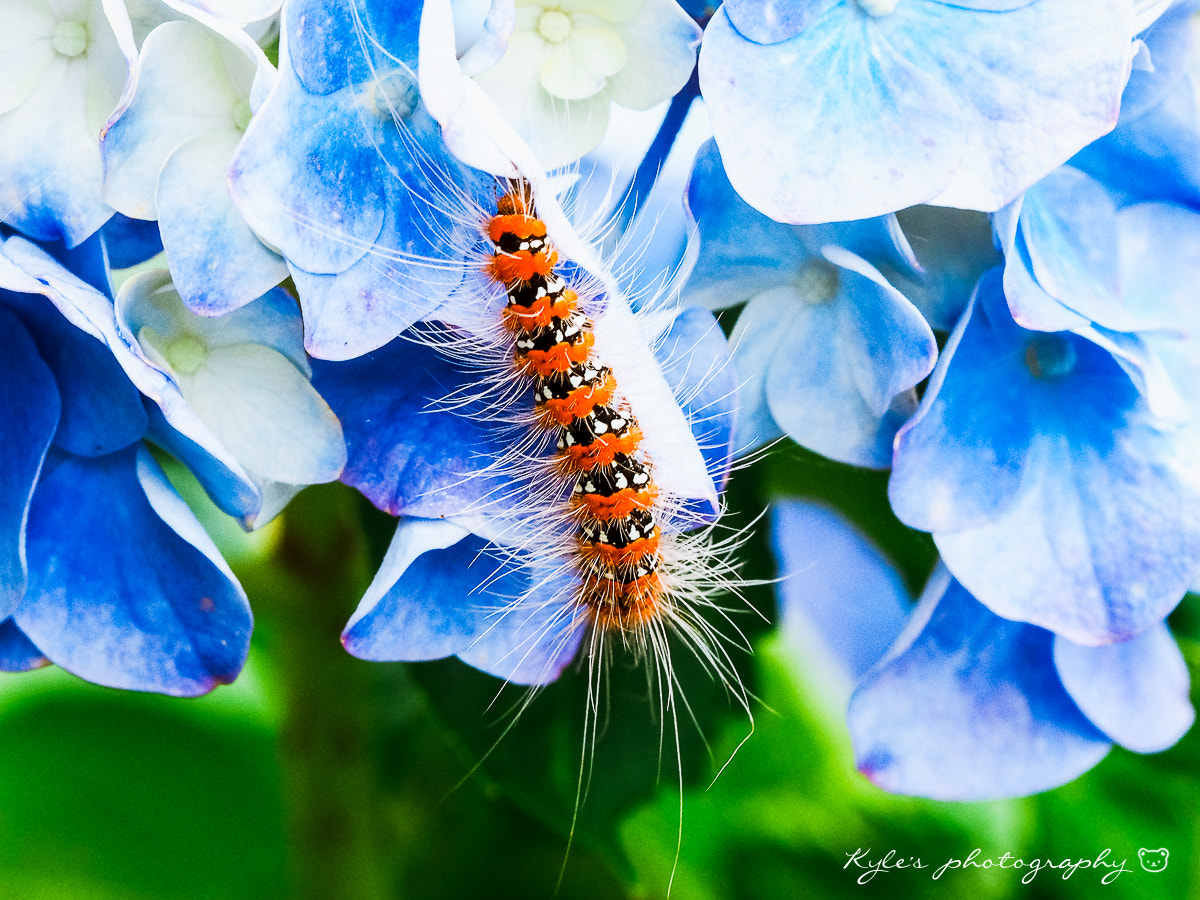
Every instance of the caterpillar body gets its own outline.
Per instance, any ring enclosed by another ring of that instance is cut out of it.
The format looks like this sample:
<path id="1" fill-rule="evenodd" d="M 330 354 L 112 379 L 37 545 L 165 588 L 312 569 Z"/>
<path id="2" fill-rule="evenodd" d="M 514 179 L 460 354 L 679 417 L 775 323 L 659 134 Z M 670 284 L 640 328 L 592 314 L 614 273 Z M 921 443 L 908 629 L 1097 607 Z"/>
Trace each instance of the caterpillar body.
<path id="1" fill-rule="evenodd" d="M 589 626 L 630 632 L 659 614 L 664 587 L 659 574 L 661 533 L 652 509 L 659 493 L 652 477 L 652 462 L 638 454 L 643 435 L 634 415 L 616 399 L 617 385 L 612 369 L 596 358 L 592 319 L 581 310 L 578 295 L 556 272 L 557 254 L 534 210 L 528 184 L 518 181 L 500 199 L 486 230 L 495 250 L 487 270 L 505 289 L 508 300 L 501 319 L 513 337 L 515 365 L 533 381 L 538 423 L 554 432 L 559 469 L 574 479 L 569 503 L 578 520 L 574 537 L 580 585 L 576 604 Z"/>

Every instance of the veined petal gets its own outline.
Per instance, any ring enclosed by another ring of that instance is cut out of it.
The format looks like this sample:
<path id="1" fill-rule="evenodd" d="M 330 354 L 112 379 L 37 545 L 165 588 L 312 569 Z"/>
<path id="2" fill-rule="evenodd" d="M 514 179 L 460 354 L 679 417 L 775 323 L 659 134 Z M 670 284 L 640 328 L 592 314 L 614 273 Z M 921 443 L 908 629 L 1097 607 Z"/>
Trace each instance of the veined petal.
<path id="1" fill-rule="evenodd" d="M 709 23 L 701 53 L 701 82 L 718 143 L 725 149 L 731 182 L 752 205 L 778 220 L 802 223 L 864 218 L 924 202 L 987 210 L 997 209 L 1081 147 L 1113 127 L 1130 62 L 1131 11 L 1127 0 L 1067 0 L 1056 4 L 987 5 L 902 2 L 890 14 L 872 18 L 850 2 L 805 9 L 813 17 L 758 36 L 775 41 L 799 26 L 792 36 L 766 46 L 745 39 L 723 9 Z"/>
<path id="2" fill-rule="evenodd" d="M 616 30 L 625 45 L 626 64 L 608 79 L 608 94 L 616 104 L 633 109 L 645 110 L 677 93 L 687 82 L 695 65 L 702 32 L 696 22 L 672 0 L 643 0 L 637 15 L 617 25 Z"/>
<path id="3" fill-rule="evenodd" d="M 298 485 L 332 481 L 340 475 L 347 459 L 340 423 L 303 373 L 277 351 L 259 344 L 239 344 L 212 349 L 184 395 L 191 406 L 247 471 L 272 481 Z"/>
<path id="4" fill-rule="evenodd" d="M 52 38 L 55 22 L 53 13 L 44 0 L 11 0 L 0 14 L 0 115 L 19 107 L 30 95 L 56 56 Z"/>

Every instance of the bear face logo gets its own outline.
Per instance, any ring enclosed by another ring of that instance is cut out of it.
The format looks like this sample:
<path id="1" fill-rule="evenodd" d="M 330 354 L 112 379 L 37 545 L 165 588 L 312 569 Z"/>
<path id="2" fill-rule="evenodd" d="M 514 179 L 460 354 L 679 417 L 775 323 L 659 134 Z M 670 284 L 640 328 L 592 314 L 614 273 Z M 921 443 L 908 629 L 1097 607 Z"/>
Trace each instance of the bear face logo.
<path id="1" fill-rule="evenodd" d="M 1138 854 L 1142 866 L 1146 871 L 1155 872 L 1163 871 L 1167 866 L 1168 860 L 1168 849 L 1163 849 L 1155 850 L 1139 849 Z"/>

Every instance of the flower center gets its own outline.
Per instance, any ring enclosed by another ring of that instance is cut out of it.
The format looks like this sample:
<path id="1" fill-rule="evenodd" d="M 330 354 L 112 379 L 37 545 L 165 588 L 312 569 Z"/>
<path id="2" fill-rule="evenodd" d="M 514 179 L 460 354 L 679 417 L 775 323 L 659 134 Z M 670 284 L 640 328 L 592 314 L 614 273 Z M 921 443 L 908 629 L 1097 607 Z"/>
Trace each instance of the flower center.
<path id="1" fill-rule="evenodd" d="M 368 100 L 369 105 L 378 116 L 395 119 L 407 119 L 416 111 L 419 101 L 419 91 L 415 78 L 406 70 L 395 70 L 378 78 L 373 84 Z"/>
<path id="2" fill-rule="evenodd" d="M 232 118 L 234 126 L 240 131 L 245 131 L 252 117 L 252 112 L 248 100 L 242 99 L 235 103 L 232 112 Z"/>
<path id="3" fill-rule="evenodd" d="M 821 305 L 831 302 L 838 294 L 840 287 L 840 280 L 837 267 L 823 258 L 816 258 L 805 261 L 798 269 L 793 284 L 803 300 L 810 305 Z"/>
<path id="4" fill-rule="evenodd" d="M 88 48 L 89 37 L 86 24 L 82 22 L 72 20 L 58 23 L 54 28 L 52 40 L 55 51 L 62 56 L 72 58 L 82 55 Z"/>
<path id="5" fill-rule="evenodd" d="M 559 10 L 546 10 L 539 18 L 537 26 L 538 33 L 547 41 L 554 44 L 559 44 L 565 41 L 569 36 L 572 26 L 570 17 Z"/>
<path id="6" fill-rule="evenodd" d="M 892 13 L 897 5 L 898 0 L 856 0 L 858 7 L 867 14 L 873 17 L 881 17 Z"/>
<path id="7" fill-rule="evenodd" d="M 1036 379 L 1057 379 L 1068 375 L 1076 365 L 1077 355 L 1074 344 L 1065 337 L 1055 334 L 1047 334 L 1034 337 L 1028 342 L 1025 352 L 1025 363 Z"/>
<path id="8" fill-rule="evenodd" d="M 158 356 L 161 347 L 161 362 L 165 362 L 176 375 L 193 375 L 204 365 L 208 355 L 208 346 L 202 338 L 192 333 L 183 333 L 169 342 L 165 347 L 161 346 L 164 342 L 162 337 L 149 325 L 140 329 L 138 335 L 139 342 L 152 358 Z"/>

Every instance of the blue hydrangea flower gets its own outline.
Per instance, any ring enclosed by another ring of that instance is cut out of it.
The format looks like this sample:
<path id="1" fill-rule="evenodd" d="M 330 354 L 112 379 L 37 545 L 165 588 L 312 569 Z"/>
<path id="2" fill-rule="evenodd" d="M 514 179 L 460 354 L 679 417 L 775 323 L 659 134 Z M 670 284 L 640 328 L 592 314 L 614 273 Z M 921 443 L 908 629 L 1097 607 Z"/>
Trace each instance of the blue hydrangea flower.
<path id="1" fill-rule="evenodd" d="M 999 269 L 983 277 L 971 307 L 947 344 L 917 413 L 897 435 L 889 494 L 896 513 L 905 523 L 932 533 L 949 570 L 976 598 L 1000 616 L 1043 626 L 1079 644 L 1096 645 L 1129 640 L 1159 622 L 1176 604 L 1200 567 L 1200 507 L 1199 432 L 1194 417 L 1164 423 L 1113 354 L 1098 344 L 1072 332 L 1036 332 L 1021 328 L 1010 316 Z M 1175 338 L 1180 357 L 1195 357 L 1196 311 L 1172 302 L 1182 336 Z M 1194 365 L 1177 369 L 1188 378 L 1186 392 L 1195 397 Z"/>
<path id="2" fill-rule="evenodd" d="M 297 286 L 304 315 L 307 348 L 314 357 L 351 359 L 381 346 L 440 305 L 462 280 L 467 249 L 477 241 L 478 222 L 462 220 L 471 204 L 494 204 L 494 179 L 467 170 L 447 150 L 420 93 L 416 77 L 421 5 L 341 0 L 306 0 L 289 4 L 283 12 L 279 80 L 253 118 L 229 171 L 233 195 L 243 216 L 259 236 L 283 254 Z"/>
<path id="3" fill-rule="evenodd" d="M 501 110 L 548 169 L 572 162 L 597 146 L 608 128 L 611 103 L 643 111 L 673 96 L 686 83 L 694 67 L 701 34 L 699 27 L 673 0 L 627 0 L 603 2 L 592 0 L 568 0 L 550 5 L 532 0 L 517 0 L 511 8 L 495 3 L 485 21 L 476 25 L 478 37 L 459 40 L 462 65 Z"/>
<path id="4" fill-rule="evenodd" d="M 924 202 L 989 211 L 998 209 L 1069 156 L 1113 127 L 1134 51 L 1132 39 L 1160 10 L 1140 9 L 1136 22 L 1132 0 L 1061 0 L 1051 3 L 1022 0 L 785 0 L 729 0 L 707 26 L 700 56 L 701 87 L 735 188 L 751 205 L 777 220 L 802 223 L 863 219 Z"/>
<path id="5" fill-rule="evenodd" d="M 161 24 L 144 41 L 124 99 L 108 124 L 101 143 L 105 164 L 105 199 L 120 212 L 136 218 L 157 219 L 175 284 L 191 310 L 214 316 L 246 304 L 288 277 L 282 258 L 261 243 L 233 206 L 225 178 L 229 163 L 251 116 L 253 88 L 257 102 L 266 94 L 275 73 L 261 50 L 240 30 L 228 29 L 229 38 L 188 20 Z"/>
<path id="6" fill-rule="evenodd" d="M 1191 726 L 1195 713 L 1188 699 L 1189 679 L 1182 655 L 1164 626 L 1158 623 L 1130 641 L 1097 647 L 1084 647 L 1036 626 L 1000 618 L 977 601 L 941 567 L 931 577 L 920 601 L 901 630 L 902 613 L 911 603 L 898 575 L 878 553 L 833 513 L 802 501 L 779 502 L 773 516 L 773 539 L 780 566 L 780 623 L 791 644 L 808 656 L 816 652 L 824 670 L 836 673 L 834 695 L 847 716 L 858 768 L 883 790 L 947 800 L 977 800 L 1025 795 L 1058 786 L 1092 768 L 1116 742 L 1137 752 L 1156 752 L 1174 744 Z"/>
<path id="7" fill-rule="evenodd" d="M 36 1 L 4 4 L 0 12 L 0 34 L 4 35 L 0 63 L 0 201 L 4 221 L 37 240 L 64 241 L 70 246 L 77 245 L 103 225 L 113 212 L 101 197 L 101 163 L 97 137 L 121 94 L 133 49 L 129 22 L 122 4 L 96 0 Z"/>
<path id="8" fill-rule="evenodd" d="M 914 386 L 928 375 L 938 357 L 934 335 L 919 311 L 867 260 L 917 276 L 915 259 L 893 216 L 837 226 L 792 226 L 771 221 L 744 202 L 730 186 L 714 143 L 710 142 L 698 153 L 686 199 L 700 233 L 700 256 L 685 288 L 686 299 L 719 308 L 747 301 L 732 338 L 735 365 L 742 380 L 739 443 L 742 450 L 785 433 L 803 445 L 840 461 L 881 468 L 890 465 L 892 440 L 898 428 L 917 408 Z"/>
<path id="9" fill-rule="evenodd" d="M 141 442 L 150 422 L 142 397 L 112 351 L 115 329 L 112 302 L 31 243 L 15 236 L 4 239 L 0 256 L 1 365 L 5 370 L 0 400 L 6 425 L 0 434 L 0 469 L 6 482 L 0 493 L 0 666 L 16 671 L 51 661 L 86 679 L 110 686 L 183 695 L 201 694 L 236 677 L 248 650 L 251 616 L 245 596 L 216 549 Z"/>
<path id="10" fill-rule="evenodd" d="M 346 450 L 339 421 L 310 383 L 311 370 L 302 346 L 302 327 L 296 303 L 279 288 L 222 317 L 204 317 L 188 311 L 166 270 L 147 270 L 124 282 L 116 300 L 117 325 L 133 356 L 157 375 L 145 387 L 160 407 L 154 418 L 156 439 L 190 465 L 221 508 L 240 518 L 247 529 L 270 521 L 302 486 L 338 479 L 346 463 Z"/>

